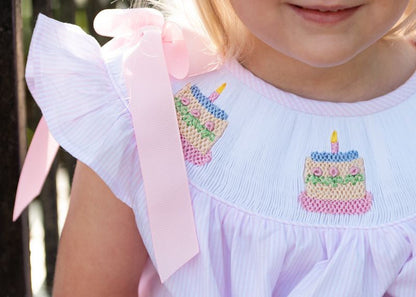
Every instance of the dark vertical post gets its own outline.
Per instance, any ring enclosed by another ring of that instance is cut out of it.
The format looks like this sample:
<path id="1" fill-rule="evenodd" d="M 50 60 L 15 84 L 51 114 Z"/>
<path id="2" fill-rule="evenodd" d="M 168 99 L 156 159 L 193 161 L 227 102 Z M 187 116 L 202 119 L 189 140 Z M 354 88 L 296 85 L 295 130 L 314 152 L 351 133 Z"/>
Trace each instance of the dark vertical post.
<path id="1" fill-rule="evenodd" d="M 33 14 L 34 17 L 38 17 L 36 16 L 40 13 L 47 15 L 48 17 L 52 16 L 52 9 L 51 0 L 32 0 Z"/>
<path id="2" fill-rule="evenodd" d="M 63 22 L 71 23 L 75 23 L 75 13 L 76 11 L 75 0 L 60 0 L 59 20 Z"/>
<path id="3" fill-rule="evenodd" d="M 46 271 L 46 286 L 47 292 L 51 295 L 55 270 L 55 266 L 59 239 L 57 211 L 57 199 L 56 176 L 58 165 L 58 160 L 56 159 L 53 164 L 50 171 L 41 193 L 40 198 L 42 204 L 43 218 L 43 222 L 45 233 L 45 249 Z"/>
<path id="4" fill-rule="evenodd" d="M 2 296 L 18 297 L 22 296 L 31 297 L 29 253 L 29 238 L 27 213 L 26 211 L 16 223 L 12 223 L 12 213 L 17 182 L 26 147 L 25 126 L 25 112 L 23 70 L 22 33 L 22 22 L 20 12 L 20 0 L 5 0 L 0 2 L 0 114 L 0 166 L 1 170 L 0 177 L 0 285 Z"/>
<path id="5" fill-rule="evenodd" d="M 90 0 L 86 9 L 87 14 L 89 31 L 92 36 L 101 44 L 103 44 L 109 40 L 109 38 L 99 35 L 96 33 L 93 27 L 93 21 L 95 17 L 98 13 L 99 12 L 104 9 L 107 9 L 114 6 L 112 1 L 109 1 L 106 3 L 102 1 L 98 0 Z"/>

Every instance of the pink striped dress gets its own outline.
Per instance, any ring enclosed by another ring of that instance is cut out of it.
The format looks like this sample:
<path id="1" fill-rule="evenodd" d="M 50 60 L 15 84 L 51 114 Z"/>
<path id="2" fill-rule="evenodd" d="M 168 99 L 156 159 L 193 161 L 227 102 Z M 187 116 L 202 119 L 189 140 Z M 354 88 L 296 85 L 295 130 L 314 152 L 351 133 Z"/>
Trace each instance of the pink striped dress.
<path id="1" fill-rule="evenodd" d="M 271 297 L 380 296 L 416 297 L 416 170 L 416 74 L 394 91 L 372 100 L 353 103 L 319 102 L 282 91 L 263 81 L 234 61 L 230 61 L 218 70 L 189 79 L 172 82 L 179 114 L 183 115 L 180 126 L 200 252 L 178 270 L 163 283 L 159 280 L 155 263 L 142 180 L 129 108 L 129 100 L 121 72 L 122 53 L 102 50 L 96 41 L 76 26 L 61 23 L 40 15 L 32 40 L 26 74 L 29 87 L 43 114 L 53 135 L 63 148 L 97 172 L 117 197 L 134 210 L 137 226 L 150 256 L 139 286 L 140 296 L 175 297 L 235 297 L 248 296 Z M 215 90 L 224 83 L 228 84 L 219 97 Z M 339 139 L 329 139 L 335 129 Z M 331 142 L 340 149 L 331 150 Z M 215 143 L 207 141 L 216 136 Z"/>

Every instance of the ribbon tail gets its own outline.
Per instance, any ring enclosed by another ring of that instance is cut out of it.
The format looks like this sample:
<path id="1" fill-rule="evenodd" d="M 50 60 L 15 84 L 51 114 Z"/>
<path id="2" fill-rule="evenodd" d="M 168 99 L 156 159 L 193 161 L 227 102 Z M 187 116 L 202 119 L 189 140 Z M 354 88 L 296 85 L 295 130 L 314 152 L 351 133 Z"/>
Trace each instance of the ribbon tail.
<path id="1" fill-rule="evenodd" d="M 25 208 L 26 208 L 35 197 L 39 195 L 59 148 L 59 145 L 52 136 L 49 131 L 46 122 L 43 117 L 42 117 L 37 127 L 28 151 L 24 163 L 19 180 L 17 190 L 13 215 L 13 221 L 16 221 Z"/>
<path id="2" fill-rule="evenodd" d="M 157 269 L 162 283 L 184 264 L 199 252 L 198 242 L 195 225 L 187 175 L 174 102 L 162 44 L 161 33 L 159 29 L 149 29 L 144 32 L 139 44 L 128 57 L 125 61 L 124 75 L 130 90 L 130 110 L 132 117 L 147 203 L 149 220 Z"/>

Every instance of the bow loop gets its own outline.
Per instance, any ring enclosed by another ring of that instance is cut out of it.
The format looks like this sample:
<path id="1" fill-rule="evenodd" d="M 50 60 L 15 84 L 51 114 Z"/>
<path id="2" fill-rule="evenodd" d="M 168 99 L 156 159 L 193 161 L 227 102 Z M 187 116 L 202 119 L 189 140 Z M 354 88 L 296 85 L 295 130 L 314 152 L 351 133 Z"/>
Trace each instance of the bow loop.
<path id="1" fill-rule="evenodd" d="M 141 43 L 146 31 L 153 30 L 159 28 L 164 51 L 164 58 L 169 74 L 177 79 L 182 79 L 188 76 L 193 76 L 214 70 L 221 64 L 221 60 L 213 48 L 209 48 L 210 41 L 205 37 L 188 28 L 182 27 L 173 22 L 165 20 L 161 12 L 150 8 L 141 8 L 137 9 L 109 9 L 101 11 L 96 17 L 94 21 L 94 28 L 98 34 L 115 38 L 104 46 L 111 50 L 119 48 L 127 47 L 126 53 L 133 53 L 132 48 Z"/>
<path id="2" fill-rule="evenodd" d="M 167 65 L 169 73 L 174 77 L 178 79 L 182 79 L 189 75 L 190 59 L 186 42 L 182 31 L 179 26 L 172 22 L 165 22 L 162 33 L 163 46 Z"/>
<path id="3" fill-rule="evenodd" d="M 187 45 L 180 27 L 172 22 L 165 22 L 163 16 L 159 11 L 148 8 L 140 9 L 110 9 L 101 11 L 96 17 L 94 21 L 94 28 L 98 34 L 105 36 L 113 37 L 117 39 L 117 46 L 137 47 L 138 43 L 147 43 L 148 41 L 145 37 L 147 31 L 159 30 L 161 34 L 161 41 L 163 46 L 166 63 L 169 74 L 178 79 L 184 79 L 189 73 L 189 58 Z M 129 56 L 136 51 L 131 49 L 126 52 L 128 53 L 125 61 L 131 60 Z M 151 50 L 140 54 L 152 55 Z M 142 51 L 147 48 L 146 44 L 140 47 Z M 128 69 L 129 63 L 124 62 Z"/>
<path id="4" fill-rule="evenodd" d="M 161 30 L 165 22 L 162 13 L 154 9 L 148 8 L 142 8 L 138 9 L 105 9 L 98 13 L 94 20 L 93 26 L 96 32 L 100 35 L 110 37 L 124 37 L 133 35 L 147 26 L 155 26 L 160 28 Z"/>

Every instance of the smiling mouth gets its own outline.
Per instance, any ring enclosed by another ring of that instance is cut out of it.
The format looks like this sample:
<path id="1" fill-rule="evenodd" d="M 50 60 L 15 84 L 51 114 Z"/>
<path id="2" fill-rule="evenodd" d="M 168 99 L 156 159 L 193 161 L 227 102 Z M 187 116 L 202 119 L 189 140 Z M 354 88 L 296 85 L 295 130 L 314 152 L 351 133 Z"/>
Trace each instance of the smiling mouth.
<path id="1" fill-rule="evenodd" d="M 341 5 L 333 6 L 324 6 L 320 5 L 302 6 L 294 4 L 289 4 L 292 6 L 294 6 L 301 9 L 308 10 L 312 10 L 322 12 L 337 12 L 345 10 L 353 9 L 359 7 L 357 6 L 339 6 Z"/>
<path id="2" fill-rule="evenodd" d="M 288 4 L 295 12 L 306 20 L 321 24 L 334 24 L 342 21 L 347 19 L 353 15 L 362 5 L 352 6 L 339 6 L 341 5 L 333 6 L 311 5 L 306 6 L 302 6 L 295 4 Z"/>

